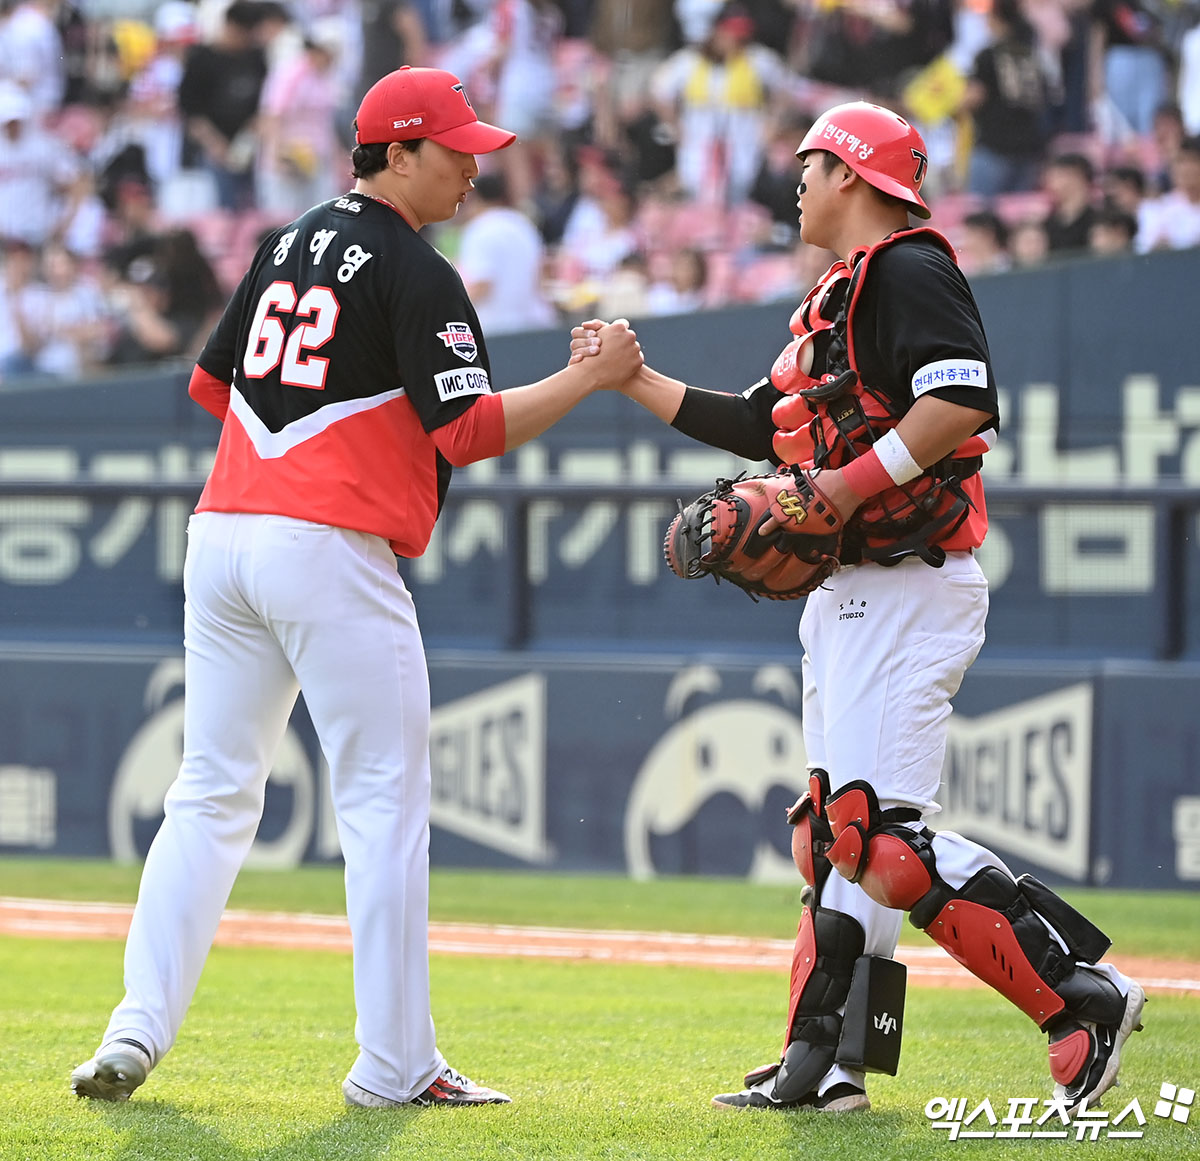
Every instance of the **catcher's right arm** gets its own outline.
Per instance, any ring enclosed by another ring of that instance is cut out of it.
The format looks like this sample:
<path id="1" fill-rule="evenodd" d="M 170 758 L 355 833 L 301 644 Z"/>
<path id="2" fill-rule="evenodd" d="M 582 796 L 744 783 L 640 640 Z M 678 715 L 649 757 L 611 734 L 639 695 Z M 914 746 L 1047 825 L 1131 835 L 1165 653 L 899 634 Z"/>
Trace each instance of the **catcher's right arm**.
<path id="1" fill-rule="evenodd" d="M 776 474 L 717 481 L 715 488 L 681 509 L 667 530 L 663 550 L 668 564 L 677 575 L 690 580 L 708 574 L 718 581 L 725 578 L 754 597 L 782 600 L 797 599 L 813 591 L 838 568 L 843 534 L 843 519 L 815 484 L 812 472 L 785 468 Z"/>

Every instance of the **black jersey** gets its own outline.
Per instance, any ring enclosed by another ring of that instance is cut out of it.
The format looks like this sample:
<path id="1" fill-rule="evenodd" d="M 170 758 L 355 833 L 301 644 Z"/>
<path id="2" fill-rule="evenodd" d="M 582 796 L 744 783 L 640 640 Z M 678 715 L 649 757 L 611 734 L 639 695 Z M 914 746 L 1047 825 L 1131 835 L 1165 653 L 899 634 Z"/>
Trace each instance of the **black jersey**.
<path id="1" fill-rule="evenodd" d="M 946 250 L 925 231 L 914 231 L 874 254 L 855 309 L 851 336 L 846 336 L 844 320 L 814 343 L 813 377 L 844 370 L 847 338 L 852 341 L 862 381 L 890 396 L 903 412 L 922 394 L 928 393 L 960 405 L 992 413 L 980 430 L 999 430 L 997 391 L 981 317 L 966 278 Z M 775 427 L 773 408 L 785 395 L 767 377 L 737 395 L 688 388 L 672 425 L 686 434 L 749 459 L 780 461 L 771 448 Z M 828 295 L 821 313 L 832 319 L 841 313 L 852 281 L 843 279 Z"/>
<path id="2" fill-rule="evenodd" d="M 925 392 L 964 407 L 989 412 L 994 419 L 986 426 L 997 426 L 998 407 L 996 386 L 982 320 L 965 276 L 953 259 L 928 231 L 919 229 L 874 252 L 850 321 L 852 343 L 862 381 L 889 394 L 903 411 Z"/>
<path id="3" fill-rule="evenodd" d="M 229 406 L 213 472 L 197 509 L 285 514 L 385 536 L 400 555 L 418 555 L 426 546 L 452 471 L 428 435 L 457 417 L 491 389 L 489 362 L 476 315 L 457 271 L 389 205 L 357 192 L 318 205 L 264 240 L 197 362 L 204 371 L 232 385 Z"/>

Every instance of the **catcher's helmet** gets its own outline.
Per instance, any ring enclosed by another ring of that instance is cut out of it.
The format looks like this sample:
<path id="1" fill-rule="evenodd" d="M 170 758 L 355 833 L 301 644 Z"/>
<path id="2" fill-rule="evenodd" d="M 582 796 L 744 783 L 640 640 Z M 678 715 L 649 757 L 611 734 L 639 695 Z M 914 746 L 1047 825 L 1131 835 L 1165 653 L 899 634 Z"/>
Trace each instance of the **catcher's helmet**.
<path id="1" fill-rule="evenodd" d="M 835 106 L 818 118 L 801 143 L 796 156 L 815 150 L 830 152 L 842 160 L 870 185 L 909 204 L 913 213 L 922 218 L 930 218 L 930 211 L 918 193 L 928 167 L 928 153 L 922 137 L 913 126 L 895 112 L 871 103 L 856 101 Z"/>

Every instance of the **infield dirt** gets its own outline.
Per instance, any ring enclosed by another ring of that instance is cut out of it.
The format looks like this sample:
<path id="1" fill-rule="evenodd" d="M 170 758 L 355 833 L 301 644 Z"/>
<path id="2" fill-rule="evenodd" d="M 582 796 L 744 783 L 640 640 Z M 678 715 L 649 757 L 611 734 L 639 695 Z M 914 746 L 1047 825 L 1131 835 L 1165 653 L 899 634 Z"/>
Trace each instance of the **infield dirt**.
<path id="1" fill-rule="evenodd" d="M 429 943 L 431 953 L 699 967 L 722 970 L 788 971 L 793 947 L 792 941 L 660 932 L 601 931 L 557 928 L 431 923 Z M 0 934 L 42 938 L 83 939 L 125 939 L 133 909 L 130 905 L 66 902 L 0 897 Z M 277 912 L 226 911 L 218 930 L 216 944 L 350 952 L 351 934 L 345 917 Z M 1200 995 L 1200 964 L 1185 961 L 1115 955 L 1110 960 L 1125 973 L 1138 979 L 1148 991 Z M 900 945 L 895 956 L 908 966 L 909 983 L 915 986 L 954 987 L 984 986 L 936 945 L 922 947 Z"/>

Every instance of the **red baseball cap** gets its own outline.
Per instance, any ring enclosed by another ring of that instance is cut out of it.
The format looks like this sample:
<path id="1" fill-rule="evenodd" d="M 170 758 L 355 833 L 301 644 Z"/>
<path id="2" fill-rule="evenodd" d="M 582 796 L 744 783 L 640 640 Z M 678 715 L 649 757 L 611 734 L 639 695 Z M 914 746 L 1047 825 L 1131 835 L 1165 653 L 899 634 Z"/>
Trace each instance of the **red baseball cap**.
<path id="1" fill-rule="evenodd" d="M 446 147 L 463 153 L 482 154 L 505 148 L 516 140 L 516 134 L 479 120 L 465 93 L 463 84 L 451 73 L 439 69 L 404 66 L 378 80 L 363 97 L 355 121 L 357 144 L 385 143 L 428 138 Z"/>

